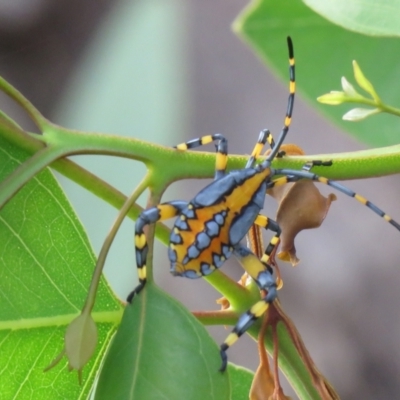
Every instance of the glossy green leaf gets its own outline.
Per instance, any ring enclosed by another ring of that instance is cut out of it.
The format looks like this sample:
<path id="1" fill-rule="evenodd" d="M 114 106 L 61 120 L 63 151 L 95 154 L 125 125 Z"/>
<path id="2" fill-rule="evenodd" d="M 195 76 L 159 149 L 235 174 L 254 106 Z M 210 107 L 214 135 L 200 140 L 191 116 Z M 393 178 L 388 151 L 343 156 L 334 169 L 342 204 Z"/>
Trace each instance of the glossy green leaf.
<path id="1" fill-rule="evenodd" d="M 382 38 L 366 36 L 349 31 L 331 23 L 311 10 L 300 0 L 285 1 L 261 0 L 254 0 L 235 21 L 234 28 L 255 50 L 284 80 L 288 83 L 286 38 L 289 34 L 293 38 L 296 64 L 296 80 L 298 91 L 317 109 L 345 130 L 362 141 L 372 146 L 394 145 L 400 141 L 400 133 L 398 119 L 392 115 L 380 114 L 356 123 L 342 120 L 342 116 L 350 109 L 352 105 L 331 106 L 317 103 L 316 98 L 333 90 L 341 90 L 341 77 L 345 76 L 350 83 L 355 84 L 351 61 L 356 60 L 385 103 L 395 106 L 400 106 L 400 94 L 397 83 L 400 79 L 400 41 L 395 38 Z M 318 141 L 318 132 L 310 132 Z M 296 117 L 296 104 L 294 110 L 294 120 Z"/>
<path id="2" fill-rule="evenodd" d="M 367 35 L 386 36 L 400 36 L 400 26 L 398 22 L 398 13 L 400 5 L 400 0 L 337 0 L 333 1 L 327 0 L 302 0 L 312 9 L 328 20 L 344 28 Z"/>
<path id="3" fill-rule="evenodd" d="M 139 399 L 143 400 L 162 399 L 219 400 L 230 399 L 229 372 L 219 373 L 221 362 L 218 347 L 201 324 L 182 305 L 151 283 L 148 283 L 141 293 L 126 307 L 121 324 L 107 354 L 98 382 L 95 400 L 128 400 Z"/>
<path id="4" fill-rule="evenodd" d="M 0 397 L 6 399 L 71 399 L 86 398 L 91 389 L 101 358 L 120 318 L 121 313 L 120 304 L 103 280 L 100 287 L 94 315 L 99 331 L 99 342 L 94 356 L 83 372 L 83 382 L 80 387 L 76 374 L 68 374 L 66 358 L 48 373 L 42 372 L 63 348 L 64 344 L 63 338 L 67 325 L 79 313 L 84 302 L 94 266 L 95 259 L 85 233 L 64 195 L 50 172 L 46 170 L 26 185 L 0 212 Z M 0 180 L 9 174 L 27 155 L 0 137 Z"/>
<path id="5" fill-rule="evenodd" d="M 231 400 L 248 400 L 252 381 L 254 377 L 254 373 L 251 371 L 242 367 L 229 363 L 228 365 L 228 369 L 230 377 L 232 395 L 231 396 Z"/>

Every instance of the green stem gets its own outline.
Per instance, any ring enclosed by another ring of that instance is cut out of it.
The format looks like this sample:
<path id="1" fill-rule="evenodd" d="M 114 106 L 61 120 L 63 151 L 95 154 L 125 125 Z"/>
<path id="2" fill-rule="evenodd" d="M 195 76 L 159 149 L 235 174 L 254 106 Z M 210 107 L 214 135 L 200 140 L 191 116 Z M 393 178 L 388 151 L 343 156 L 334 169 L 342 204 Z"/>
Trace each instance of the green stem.
<path id="1" fill-rule="evenodd" d="M 147 227 L 147 235 L 146 233 L 147 240 L 148 250 L 146 262 L 146 275 L 147 281 L 153 281 L 153 265 L 154 247 L 154 243 L 156 228 L 156 224 L 152 224 Z M 154 182 L 149 182 L 150 193 L 146 208 L 154 207 L 160 204 L 162 195 L 168 186 L 168 182 L 165 182 L 155 185 Z M 169 234 L 168 236 L 168 241 L 164 244 L 169 245 Z M 151 177 L 154 178 L 154 173 Z"/>
<path id="2" fill-rule="evenodd" d="M 385 112 L 396 116 L 400 116 L 400 110 L 394 107 L 387 105 L 380 101 L 378 103 L 375 99 L 371 99 L 361 96 L 359 97 L 349 98 L 344 102 L 348 103 L 352 103 L 365 105 L 370 106 L 374 108 L 378 108 L 381 112 Z"/>
<path id="3" fill-rule="evenodd" d="M 133 192 L 126 200 L 119 212 L 103 244 L 96 263 L 87 297 L 83 308 L 82 313 L 90 313 L 92 310 L 94 305 L 98 287 L 101 277 L 108 252 L 123 221 L 131 208 L 135 203 L 138 198 L 148 186 L 149 174 L 148 174 Z"/>
<path id="4" fill-rule="evenodd" d="M 231 326 L 236 324 L 239 317 L 239 314 L 233 311 L 227 310 L 219 310 L 215 311 L 193 311 L 192 313 L 202 324 L 207 325 L 231 325 Z"/>
<path id="5" fill-rule="evenodd" d="M 28 114 L 41 131 L 43 131 L 47 121 L 37 109 L 27 100 L 25 96 L 15 88 L 7 82 L 4 78 L 0 77 L 0 89 L 18 103 Z"/>
<path id="6" fill-rule="evenodd" d="M 171 182 L 182 179 L 193 178 L 208 178 L 213 176 L 215 165 L 215 153 L 192 151 L 183 152 L 166 147 L 135 139 L 110 135 L 84 132 L 74 132 L 63 130 L 69 136 L 55 142 L 63 146 L 62 155 L 83 154 L 95 154 L 112 155 L 141 161 L 159 171 L 159 175 L 153 179 L 156 186 L 160 182 Z M 353 152 L 286 157 L 274 161 L 273 166 L 279 168 L 301 168 L 306 161 L 317 159 L 322 160 L 334 160 L 333 166 L 329 168 L 315 168 L 316 174 L 321 174 L 331 179 L 354 179 L 374 177 L 398 173 L 400 172 L 400 145 L 384 147 Z M 229 155 L 228 170 L 243 168 L 247 160 L 248 156 Z M 70 139 L 73 143 L 67 143 Z"/>
<path id="7" fill-rule="evenodd" d="M 51 129 L 46 125 L 46 136 L 35 135 L 34 138 L 3 125 L 0 132 L 6 139 L 31 153 L 39 150 L 44 145 L 56 141 L 60 146 L 60 157 L 70 154 L 99 154 L 112 155 L 144 161 L 160 173 L 154 179 L 157 186 L 156 178 L 161 182 L 171 182 L 182 179 L 191 178 L 208 178 L 213 175 L 215 163 L 215 154 L 196 151 L 181 152 L 173 149 L 130 138 L 102 134 L 71 131 L 51 125 Z M 400 145 L 385 147 L 354 152 L 312 155 L 297 157 L 286 157 L 277 160 L 272 164 L 276 167 L 298 169 L 309 159 L 333 160 L 333 166 L 329 168 L 315 168 L 315 172 L 328 178 L 342 180 L 374 177 L 392 174 L 400 172 Z M 247 160 L 246 156 L 229 155 L 228 169 L 242 169 Z M 85 187 L 91 190 L 92 184 L 86 180 Z M 55 163 L 50 166 L 57 168 L 61 164 Z M 47 138 L 49 130 L 52 139 Z M 75 177 L 75 182 L 80 178 Z M 75 170 L 74 173 L 81 173 Z M 65 170 L 60 172 L 65 174 Z M 71 140 L 72 144 L 67 142 Z"/>
<path id="8" fill-rule="evenodd" d="M 236 282 L 231 278 L 225 274 L 220 270 L 215 270 L 212 274 L 205 276 L 204 279 L 220 293 L 229 300 L 233 309 L 238 311 L 242 311 L 248 308 L 254 301 L 248 290 L 243 286 Z"/>
<path id="9" fill-rule="evenodd" d="M 398 116 L 400 116 L 400 110 L 394 107 L 381 103 L 379 106 L 380 109 L 385 112 L 391 114 Z"/>

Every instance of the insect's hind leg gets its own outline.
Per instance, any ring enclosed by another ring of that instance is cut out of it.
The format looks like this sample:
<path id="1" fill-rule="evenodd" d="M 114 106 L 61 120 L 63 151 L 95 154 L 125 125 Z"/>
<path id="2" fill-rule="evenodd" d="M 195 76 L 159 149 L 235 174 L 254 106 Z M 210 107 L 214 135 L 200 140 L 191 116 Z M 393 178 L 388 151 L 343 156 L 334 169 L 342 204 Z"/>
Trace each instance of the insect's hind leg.
<path id="1" fill-rule="evenodd" d="M 185 151 L 187 150 L 205 145 L 218 140 L 216 147 L 216 162 L 214 179 L 216 180 L 224 176 L 226 170 L 228 150 L 228 143 L 226 138 L 220 133 L 215 133 L 217 134 L 203 136 L 199 138 L 193 139 L 187 142 L 176 145 L 174 148 Z"/>
<path id="2" fill-rule="evenodd" d="M 234 248 L 234 253 L 246 271 L 254 280 L 260 289 L 267 291 L 267 294 L 259 301 L 253 305 L 250 309 L 240 316 L 238 321 L 231 332 L 220 347 L 220 353 L 222 362 L 220 371 L 225 371 L 227 364 L 227 351 L 254 323 L 258 319 L 266 312 L 269 306 L 277 297 L 277 286 L 273 277 L 271 269 L 266 266 L 246 247 L 239 244 Z"/>
<path id="3" fill-rule="evenodd" d="M 143 211 L 138 218 L 135 225 L 135 243 L 136 261 L 139 279 L 139 284 L 128 296 L 127 301 L 131 302 L 134 296 L 142 290 L 146 283 L 147 276 L 146 271 L 146 267 L 148 248 L 147 240 L 144 231 L 145 226 L 159 221 L 171 218 L 176 216 L 187 206 L 187 202 L 183 201 L 171 201 Z"/>

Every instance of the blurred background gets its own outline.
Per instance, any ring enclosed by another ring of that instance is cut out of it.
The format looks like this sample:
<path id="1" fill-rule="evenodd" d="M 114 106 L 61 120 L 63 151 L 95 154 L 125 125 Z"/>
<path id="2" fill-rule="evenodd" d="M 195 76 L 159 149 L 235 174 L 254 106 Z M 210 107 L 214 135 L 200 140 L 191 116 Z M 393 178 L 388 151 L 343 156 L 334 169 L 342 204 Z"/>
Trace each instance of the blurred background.
<path id="1" fill-rule="evenodd" d="M 204 134 L 222 132 L 229 140 L 229 152 L 244 155 L 251 151 L 260 130 L 267 127 L 276 133 L 280 131 L 286 109 L 287 83 L 278 82 L 245 44 L 231 32 L 230 25 L 247 2 L 236 0 L 216 0 L 211 2 L 188 0 L 113 1 L 109 0 L 0 0 L 0 74 L 18 88 L 50 120 L 70 128 L 127 135 L 170 146 Z M 398 399 L 400 366 L 400 322 L 398 308 L 400 302 L 399 233 L 354 200 L 339 194 L 321 228 L 301 233 L 296 240 L 297 253 L 302 262 L 295 268 L 281 263 L 284 285 L 280 297 L 283 308 L 296 324 L 318 368 L 332 383 L 343 399 Z M 297 96 L 289 140 L 301 145 L 307 154 L 332 153 L 365 148 L 316 114 Z M 215 302 L 219 295 L 202 280 L 177 279 L 170 276 L 166 248 L 159 245 L 155 262 L 157 283 L 193 310 L 217 308 Z M 89 234 L 95 253 L 99 251 L 117 212 L 76 185 L 59 177 Z M 106 274 L 116 293 L 124 299 L 136 284 L 133 242 L 133 223 L 128 221 L 123 225 L 106 264 Z M 130 194 L 146 170 L 139 163 L 96 156 L 80 157 L 73 159 L 107 180 L 126 194 Z M 345 183 L 400 220 L 399 199 L 400 182 L 397 176 Z M 229 351 L 230 360 L 255 370 L 258 360 L 255 343 L 245 337 Z M 184 182 L 171 186 L 164 199 L 190 199 L 204 182 Z M 1 96 L 1 108 L 26 127 L 33 129 L 25 113 Z M 233 259 L 223 267 L 237 280 L 243 271 Z M 210 330 L 220 344 L 229 332 L 222 327 L 215 327 Z M 277 209 L 272 199 L 266 199 L 265 213 L 273 218 Z M 286 53 L 285 37 L 282 37 L 282 52 Z M 296 56 L 296 64 L 308 62 Z M 320 188 L 325 195 L 333 191 Z"/>

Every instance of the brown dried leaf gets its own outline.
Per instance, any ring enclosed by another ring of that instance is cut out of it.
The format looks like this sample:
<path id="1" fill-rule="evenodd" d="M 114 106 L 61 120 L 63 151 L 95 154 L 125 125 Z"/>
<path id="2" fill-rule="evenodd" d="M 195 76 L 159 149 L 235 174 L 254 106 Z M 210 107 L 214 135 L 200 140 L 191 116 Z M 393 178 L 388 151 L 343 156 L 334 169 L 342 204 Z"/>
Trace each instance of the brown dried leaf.
<path id="1" fill-rule="evenodd" d="M 273 394 L 275 389 L 274 382 L 274 378 L 270 372 L 269 367 L 267 369 L 264 364 L 260 364 L 255 374 L 250 391 L 249 398 L 251 400 L 261 400 L 270 399 Z"/>
<path id="2" fill-rule="evenodd" d="M 326 378 L 320 373 L 310 355 L 296 327 L 292 321 L 283 310 L 279 302 L 280 301 L 274 301 L 274 309 L 276 313 L 276 319 L 284 324 L 291 338 L 292 342 L 296 348 L 303 362 L 310 374 L 314 386 L 320 395 L 322 400 L 340 400 L 339 396 Z"/>
<path id="3" fill-rule="evenodd" d="M 329 194 L 327 198 L 321 194 L 312 181 L 300 180 L 300 181 L 278 186 L 268 190 L 267 193 L 277 200 L 279 204 L 276 219 L 282 231 L 280 239 L 280 251 L 277 255 L 279 259 L 286 261 L 291 262 L 294 267 L 299 261 L 296 254 L 296 250 L 294 242 L 296 236 L 302 229 L 310 229 L 319 227 L 322 223 L 329 209 L 331 202 L 337 199 L 334 194 Z M 293 144 L 281 145 L 281 149 L 287 155 L 304 155 L 302 149 Z"/>
<path id="4" fill-rule="evenodd" d="M 322 223 L 329 209 L 331 202 L 337 199 L 334 194 L 329 194 L 327 198 L 321 194 L 312 181 L 303 180 L 275 187 L 267 192 L 278 201 L 279 205 L 276 217 L 276 220 L 282 230 L 281 237 L 280 251 L 277 256 L 280 260 L 289 261 L 295 266 L 299 261 L 296 255 L 296 251 L 294 241 L 297 234 L 304 229 L 310 229 L 319 227 Z"/>
<path id="5" fill-rule="evenodd" d="M 270 400 L 275 390 L 275 380 L 273 375 L 270 369 L 268 357 L 264 344 L 264 339 L 269 322 L 269 310 L 266 311 L 268 312 L 264 315 L 262 325 L 258 337 L 258 350 L 259 354 L 260 362 L 259 366 L 254 376 L 251 388 L 250 387 L 249 400 L 261 400 L 265 399 Z"/>
<path id="6" fill-rule="evenodd" d="M 284 394 L 280 384 L 278 372 L 278 339 L 276 329 L 276 315 L 274 303 L 270 307 L 264 316 L 261 328 L 258 337 L 258 349 L 260 360 L 259 366 L 254 376 L 249 395 L 250 400 L 292 400 Z M 272 332 L 274 344 L 273 360 L 274 372 L 270 369 L 268 357 L 264 342 L 267 329 L 269 326 L 272 327 Z"/>

